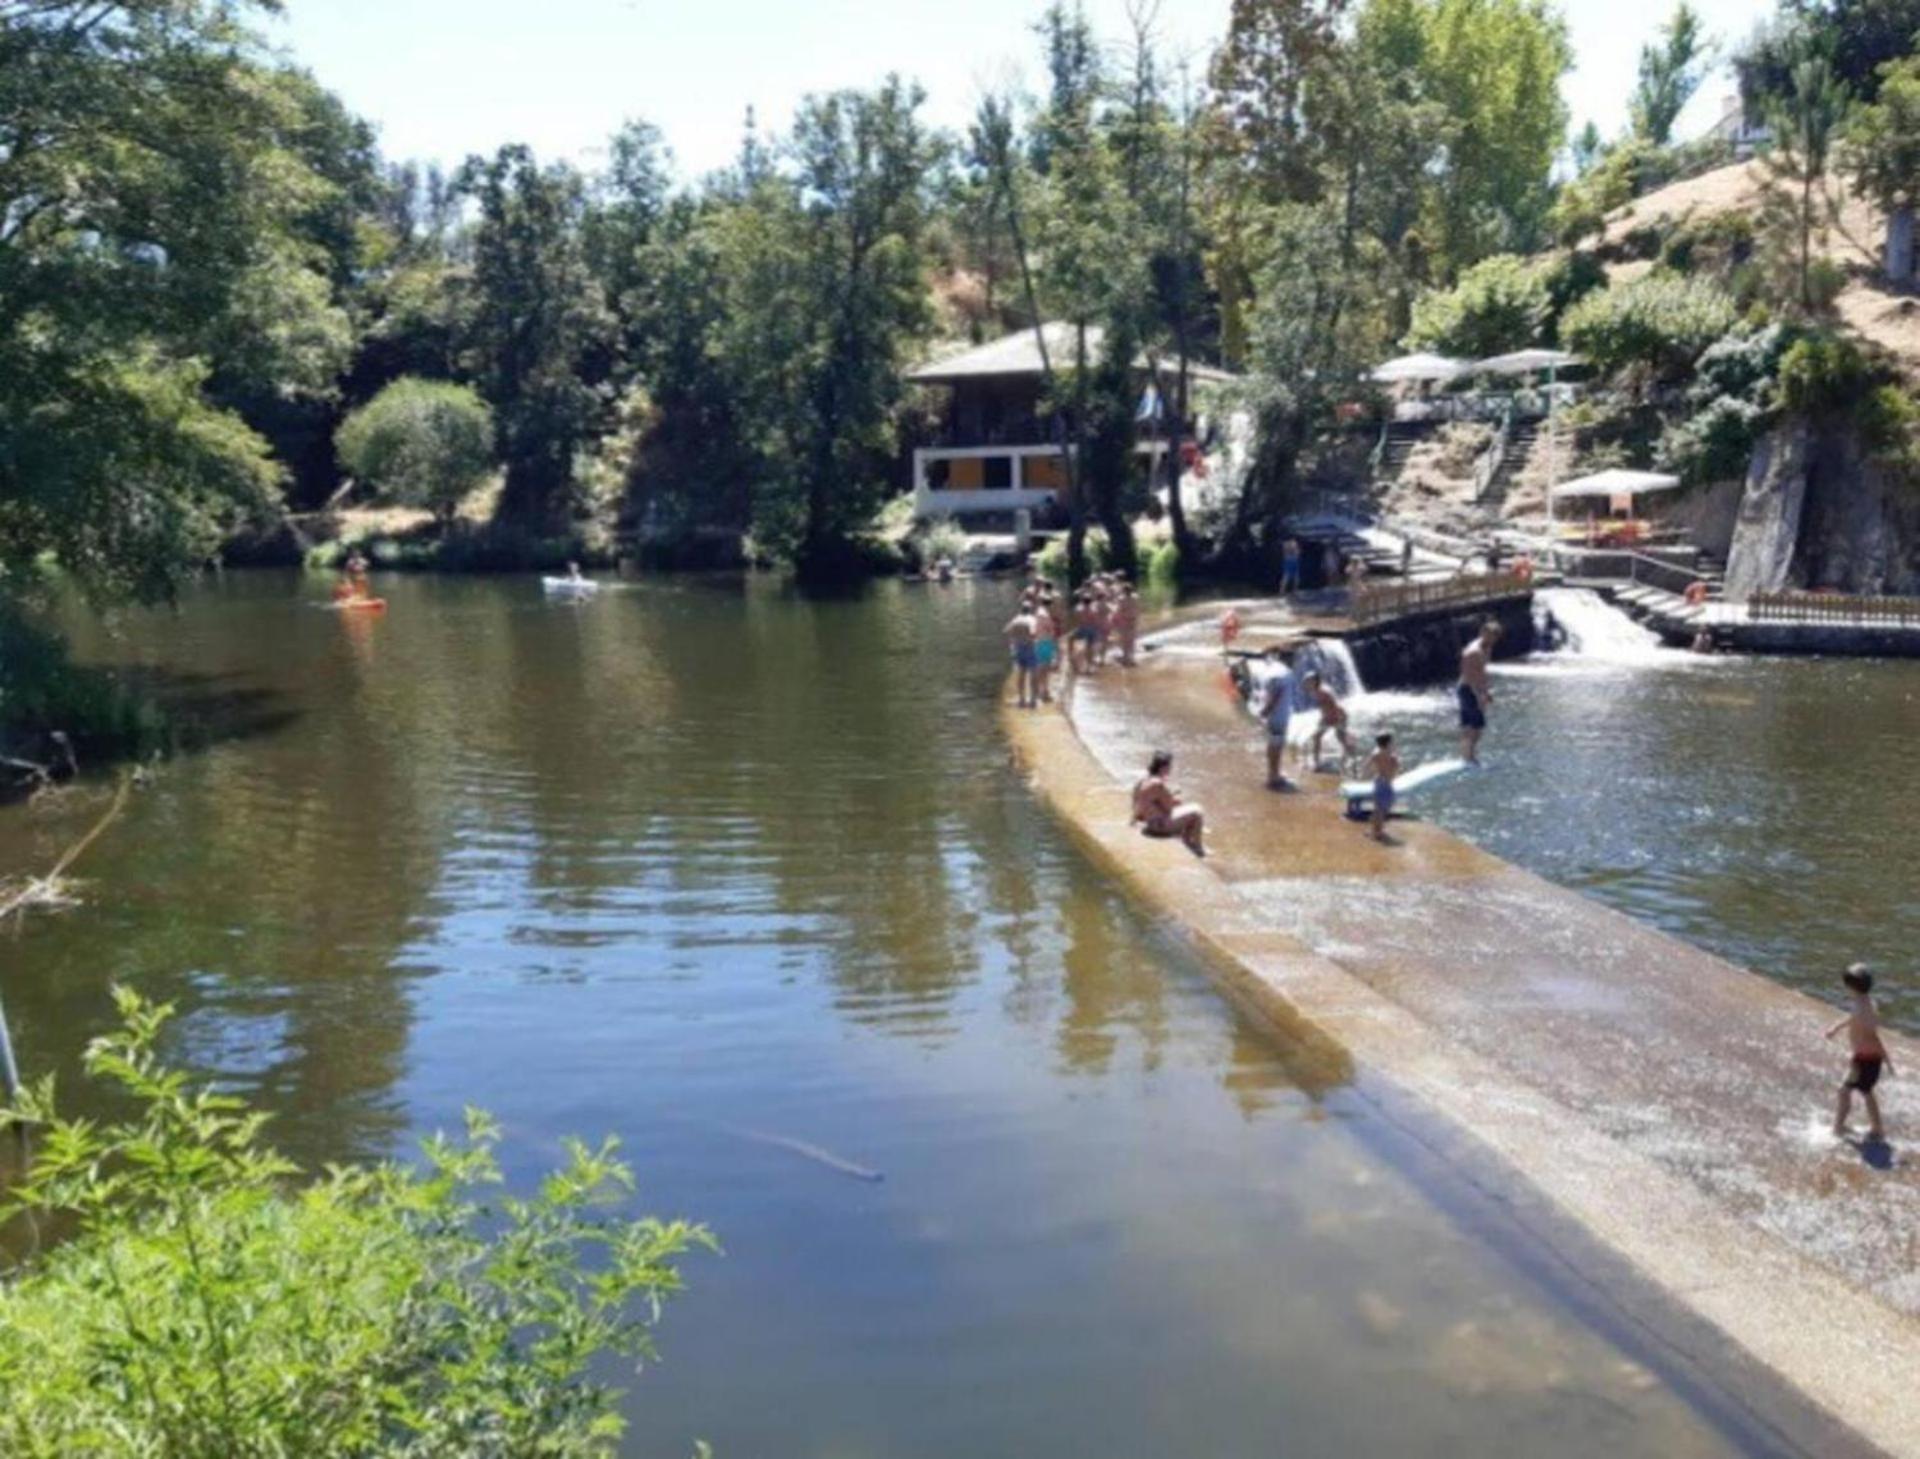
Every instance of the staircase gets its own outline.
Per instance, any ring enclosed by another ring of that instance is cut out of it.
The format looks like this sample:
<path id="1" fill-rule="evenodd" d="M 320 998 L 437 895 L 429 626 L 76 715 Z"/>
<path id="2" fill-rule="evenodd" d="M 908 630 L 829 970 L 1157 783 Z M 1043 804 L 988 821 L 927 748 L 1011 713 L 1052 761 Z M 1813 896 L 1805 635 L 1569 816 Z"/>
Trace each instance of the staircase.
<path id="1" fill-rule="evenodd" d="M 1388 484 L 1398 481 L 1415 446 L 1433 434 L 1433 426 L 1427 422 L 1402 422 L 1389 425 L 1374 473 L 1375 485 Z"/>
<path id="2" fill-rule="evenodd" d="M 1478 499 L 1482 503 L 1496 508 L 1504 502 L 1507 492 L 1527 469 L 1542 431 L 1540 423 L 1533 421 L 1520 421 L 1510 425 L 1504 451 L 1498 466 L 1492 473 Z"/>

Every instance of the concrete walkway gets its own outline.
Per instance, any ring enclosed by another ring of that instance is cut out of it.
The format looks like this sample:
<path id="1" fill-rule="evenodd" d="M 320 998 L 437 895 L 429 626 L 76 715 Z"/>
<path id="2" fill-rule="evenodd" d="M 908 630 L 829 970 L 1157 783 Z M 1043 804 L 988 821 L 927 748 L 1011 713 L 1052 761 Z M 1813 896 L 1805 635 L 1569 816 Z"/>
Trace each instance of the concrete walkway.
<path id="1" fill-rule="evenodd" d="M 1394 846 L 1378 846 L 1343 818 L 1330 782 L 1292 796 L 1265 791 L 1257 728 L 1229 693 L 1218 664 L 1171 653 L 1132 672 L 1111 670 L 1077 691 L 1069 713 L 1009 714 L 1010 731 L 1038 786 L 1113 868 L 1214 952 L 1228 981 L 1269 1015 L 1326 1047 L 1330 1071 L 1349 1058 L 1387 1077 L 1492 1149 L 1524 1182 L 1797 1389 L 1888 1454 L 1920 1456 L 1920 1042 L 1890 1039 L 1899 1075 L 1881 1085 L 1893 1145 L 1863 1149 L 1826 1133 L 1843 1053 L 1819 1038 L 1835 1011 L 1484 854 L 1430 825 L 1397 821 Z M 1177 752 L 1176 781 L 1208 809 L 1215 855 L 1205 862 L 1127 827 L 1127 788 L 1157 743 Z"/>

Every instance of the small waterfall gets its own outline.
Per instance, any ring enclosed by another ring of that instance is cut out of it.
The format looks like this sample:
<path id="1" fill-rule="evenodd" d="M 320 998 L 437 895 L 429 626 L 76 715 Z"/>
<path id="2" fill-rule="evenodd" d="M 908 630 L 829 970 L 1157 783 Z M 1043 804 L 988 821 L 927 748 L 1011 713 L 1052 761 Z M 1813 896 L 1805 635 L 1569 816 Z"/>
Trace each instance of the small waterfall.
<path id="1" fill-rule="evenodd" d="M 1669 657 L 1658 636 L 1633 621 L 1627 614 L 1604 601 L 1595 591 L 1581 589 L 1548 589 L 1539 594 L 1565 640 L 1565 653 L 1584 659 L 1617 664 L 1638 664 Z"/>
<path id="2" fill-rule="evenodd" d="M 1357 664 L 1344 640 L 1330 638 L 1310 640 L 1296 653 L 1294 668 L 1301 680 L 1308 671 L 1318 673 L 1325 684 L 1343 700 L 1365 693 L 1365 686 Z"/>

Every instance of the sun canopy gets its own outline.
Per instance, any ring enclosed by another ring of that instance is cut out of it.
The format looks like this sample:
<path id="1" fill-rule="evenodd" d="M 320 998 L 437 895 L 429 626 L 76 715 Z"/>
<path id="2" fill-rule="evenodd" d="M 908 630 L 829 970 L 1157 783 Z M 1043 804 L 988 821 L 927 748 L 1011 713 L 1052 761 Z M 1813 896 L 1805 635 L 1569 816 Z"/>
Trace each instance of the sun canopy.
<path id="1" fill-rule="evenodd" d="M 1557 485 L 1552 490 L 1553 498 L 1602 497 L 1627 497 L 1676 489 L 1681 485 L 1679 477 L 1666 474 L 1620 469 L 1610 469 Z"/>
<path id="2" fill-rule="evenodd" d="M 1376 383 L 1424 382 L 1438 382 L 1452 379 L 1468 368 L 1465 361 L 1428 353 L 1415 353 L 1392 359 L 1375 368 L 1369 376 Z"/>
<path id="3" fill-rule="evenodd" d="M 1475 374 L 1522 375 L 1553 369 L 1560 369 L 1579 363 L 1579 357 L 1568 352 L 1544 349 L 1529 349 L 1475 361 L 1469 368 Z"/>

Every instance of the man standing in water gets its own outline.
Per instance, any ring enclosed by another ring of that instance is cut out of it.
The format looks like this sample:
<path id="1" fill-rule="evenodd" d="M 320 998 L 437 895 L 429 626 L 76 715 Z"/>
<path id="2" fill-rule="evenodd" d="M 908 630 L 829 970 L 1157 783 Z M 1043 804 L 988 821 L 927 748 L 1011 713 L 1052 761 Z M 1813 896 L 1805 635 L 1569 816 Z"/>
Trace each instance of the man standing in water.
<path id="1" fill-rule="evenodd" d="M 1276 646 L 1268 651 L 1267 677 L 1262 681 L 1259 714 L 1267 729 L 1268 789 L 1289 790 L 1295 788 L 1285 775 L 1283 767 L 1293 701 L 1293 674 Z"/>
<path id="2" fill-rule="evenodd" d="M 1477 747 L 1487 723 L 1487 712 L 1492 699 L 1488 666 L 1493 648 L 1504 631 L 1496 620 L 1488 619 L 1460 655 L 1460 674 L 1456 692 L 1459 706 L 1461 733 L 1461 758 L 1470 764 L 1478 764 Z"/>
<path id="3" fill-rule="evenodd" d="M 1017 706 L 1024 708 L 1037 707 L 1036 675 L 1037 661 L 1036 643 L 1038 627 L 1034 613 L 1034 599 L 1024 597 L 1019 609 L 1006 625 L 1004 632 L 1016 670 Z"/>

